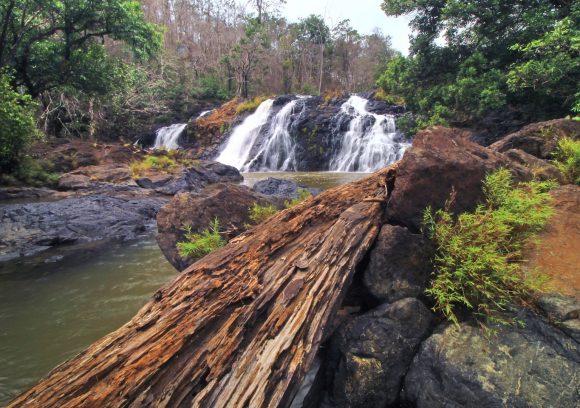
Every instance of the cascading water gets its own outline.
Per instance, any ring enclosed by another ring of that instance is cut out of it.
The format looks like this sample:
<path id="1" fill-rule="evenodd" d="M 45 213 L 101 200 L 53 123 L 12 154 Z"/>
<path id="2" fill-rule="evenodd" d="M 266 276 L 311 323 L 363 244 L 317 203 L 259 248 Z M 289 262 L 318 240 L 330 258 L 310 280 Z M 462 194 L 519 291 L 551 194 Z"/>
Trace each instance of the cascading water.
<path id="1" fill-rule="evenodd" d="M 169 126 L 161 128 L 156 132 L 156 137 L 153 149 L 166 149 L 170 150 L 179 149 L 180 147 L 178 143 L 180 135 L 182 134 L 187 125 L 188 124 L 174 124 Z"/>
<path id="2" fill-rule="evenodd" d="M 207 110 L 203 111 L 198 115 L 197 119 L 200 119 L 208 115 L 214 111 L 213 109 L 211 110 Z"/>
<path id="3" fill-rule="evenodd" d="M 295 159 L 295 144 L 289 132 L 292 116 L 300 100 L 307 98 L 299 95 L 299 99 L 291 100 L 272 118 L 268 133 L 268 137 L 264 145 L 254 157 L 254 158 L 244 165 L 241 171 L 248 171 L 252 169 L 257 169 L 260 171 L 280 171 L 297 170 Z"/>
<path id="4" fill-rule="evenodd" d="M 268 99 L 260 104 L 256 111 L 245 119 L 241 124 L 234 129 L 224 148 L 216 159 L 219 162 L 236 167 L 240 170 L 243 170 L 250 157 L 253 148 L 257 140 L 263 126 L 267 123 L 271 113 L 273 103 L 273 99 Z"/>
<path id="5" fill-rule="evenodd" d="M 403 154 L 410 144 L 396 140 L 399 136 L 396 131 L 394 117 L 387 115 L 379 115 L 366 111 L 368 100 L 354 94 L 341 107 L 341 115 L 347 115 L 351 118 L 348 130 L 343 135 L 338 149 L 331 160 L 329 167 L 330 171 L 349 172 L 353 171 L 364 172 L 373 172 L 401 158 Z"/>

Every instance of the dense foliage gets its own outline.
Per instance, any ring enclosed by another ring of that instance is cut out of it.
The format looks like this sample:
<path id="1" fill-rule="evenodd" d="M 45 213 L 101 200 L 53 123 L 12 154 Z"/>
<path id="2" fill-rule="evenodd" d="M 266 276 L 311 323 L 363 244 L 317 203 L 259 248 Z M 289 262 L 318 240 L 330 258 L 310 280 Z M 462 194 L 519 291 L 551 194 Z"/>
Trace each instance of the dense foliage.
<path id="1" fill-rule="evenodd" d="M 4 173 L 11 172 L 15 170 L 26 148 L 36 133 L 36 126 L 34 118 L 34 104 L 29 96 L 21 94 L 14 89 L 11 83 L 11 77 L 5 74 L 0 74 L 0 172 Z"/>
<path id="2" fill-rule="evenodd" d="M 485 203 L 478 206 L 473 212 L 460 214 L 456 219 L 446 208 L 435 211 L 427 207 L 424 216 L 424 226 L 427 233 L 437 246 L 432 283 L 426 294 L 435 300 L 435 309 L 456 324 L 459 320 L 458 310 L 468 310 L 478 318 L 509 322 L 500 315 L 510 303 L 529 299 L 542 281 L 542 276 L 533 276 L 521 268 L 522 248 L 535 233 L 542 229 L 552 214 L 549 191 L 554 185 L 550 182 L 531 182 L 514 184 L 508 170 L 501 169 L 486 176 L 484 183 Z"/>
<path id="3" fill-rule="evenodd" d="M 507 2 L 499 0 L 467 1 L 450 0 L 383 0 L 382 8 L 389 16 L 413 15 L 411 25 L 414 30 L 409 57 L 398 57 L 392 60 L 377 82 L 386 94 L 402 98 L 413 111 L 420 114 L 418 128 L 434 124 L 472 124 L 487 114 L 509 106 L 518 109 L 531 119 L 539 119 L 563 116 L 580 107 L 580 95 L 578 87 L 580 80 L 580 2 L 519 0 Z"/>

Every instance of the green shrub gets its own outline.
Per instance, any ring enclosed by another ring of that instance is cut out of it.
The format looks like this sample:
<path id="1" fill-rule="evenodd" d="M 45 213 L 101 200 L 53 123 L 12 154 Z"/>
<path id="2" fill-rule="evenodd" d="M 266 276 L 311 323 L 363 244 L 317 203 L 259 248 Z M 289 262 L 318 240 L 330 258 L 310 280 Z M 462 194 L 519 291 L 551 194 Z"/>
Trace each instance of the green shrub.
<path id="1" fill-rule="evenodd" d="M 267 99 L 265 96 L 258 96 L 246 101 L 239 104 L 236 108 L 236 113 L 239 114 L 250 111 L 252 111 L 256 110 L 259 105 Z"/>
<path id="2" fill-rule="evenodd" d="M 178 242 L 177 246 L 180 256 L 184 258 L 191 256 L 198 258 L 200 258 L 224 246 L 226 242 L 221 236 L 219 231 L 220 227 L 219 221 L 216 217 L 211 223 L 208 228 L 199 233 L 193 233 L 190 226 L 184 228 L 186 241 Z"/>
<path id="3" fill-rule="evenodd" d="M 9 76 L 0 72 L 0 171 L 3 173 L 10 173 L 14 172 L 25 151 L 33 137 L 37 135 L 37 131 L 34 116 L 34 105 L 29 95 L 23 95 L 13 89 L 11 85 L 11 80 Z"/>
<path id="4" fill-rule="evenodd" d="M 439 311 L 452 322 L 458 324 L 457 308 L 466 309 L 477 317 L 504 323 L 512 323 L 499 315 L 511 303 L 526 300 L 545 283 L 543 276 L 524 272 L 521 266 L 523 245 L 543 228 L 553 212 L 550 202 L 549 190 L 554 187 L 554 183 L 534 181 L 515 185 L 508 170 L 501 169 L 485 177 L 484 183 L 485 203 L 477 207 L 474 212 L 464 213 L 456 218 L 447 210 L 454 197 L 449 200 L 447 207 L 434 212 L 428 207 L 424 214 L 424 230 L 438 247 L 434 261 L 434 279 L 426 292 L 435 302 L 434 310 Z"/>
<path id="5" fill-rule="evenodd" d="M 252 207 L 250 208 L 250 212 L 249 217 L 252 222 L 257 225 L 263 222 L 279 211 L 275 206 L 271 205 L 259 205 L 258 203 L 254 203 Z"/>
<path id="6" fill-rule="evenodd" d="M 132 172 L 133 177 L 137 178 L 143 175 L 146 171 L 151 169 L 155 169 L 159 170 L 163 172 L 170 173 L 174 171 L 179 167 L 177 160 L 168 156 L 154 156 L 150 155 L 145 157 L 142 161 L 138 162 L 134 162 L 130 164 L 130 168 Z M 171 155 L 171 151 L 169 154 Z"/>
<path id="7" fill-rule="evenodd" d="M 555 156 L 554 165 L 562 172 L 568 181 L 577 185 L 580 185 L 580 141 L 574 140 L 570 138 L 563 138 L 559 141 Z"/>
<path id="8" fill-rule="evenodd" d="M 297 198 L 290 200 L 286 200 L 284 204 L 285 204 L 285 208 L 291 208 L 299 204 L 305 200 L 311 197 L 312 195 L 308 190 L 301 188 L 299 188 L 299 195 Z"/>

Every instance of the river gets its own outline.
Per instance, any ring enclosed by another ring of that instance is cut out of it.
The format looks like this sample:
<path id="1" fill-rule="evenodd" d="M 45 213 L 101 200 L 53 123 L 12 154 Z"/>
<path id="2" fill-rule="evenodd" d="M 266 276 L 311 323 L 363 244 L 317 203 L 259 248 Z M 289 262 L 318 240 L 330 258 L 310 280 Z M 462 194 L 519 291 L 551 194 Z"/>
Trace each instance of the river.
<path id="1" fill-rule="evenodd" d="M 141 240 L 125 245 L 113 245 L 104 251 L 96 253 L 83 253 L 78 257 L 59 262 L 35 264 L 31 262 L 0 266 L 0 405 L 3 405 L 18 394 L 31 386 L 58 364 L 73 356 L 101 337 L 123 325 L 143 306 L 155 291 L 176 276 L 177 272 L 165 259 L 152 236 L 144 236 Z M 272 177 L 289 179 L 306 186 L 325 189 L 359 179 L 366 175 L 362 173 L 323 173 L 290 172 L 286 173 L 244 173 L 245 184 L 250 186 L 261 179 Z"/>

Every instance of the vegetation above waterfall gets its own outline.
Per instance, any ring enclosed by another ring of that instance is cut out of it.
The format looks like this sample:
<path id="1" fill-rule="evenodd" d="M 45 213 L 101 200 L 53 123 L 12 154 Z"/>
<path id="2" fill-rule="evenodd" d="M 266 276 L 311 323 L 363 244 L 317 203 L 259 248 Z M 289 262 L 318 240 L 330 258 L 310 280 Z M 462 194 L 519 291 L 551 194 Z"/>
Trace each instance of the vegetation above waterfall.
<path id="1" fill-rule="evenodd" d="M 403 99 L 409 108 L 420 115 L 415 126 L 421 128 L 436 124 L 472 124 L 491 113 L 516 109 L 530 121 L 565 116 L 571 112 L 580 113 L 580 3 L 571 1 L 544 1 L 522 0 L 507 2 L 498 0 L 466 1 L 412 0 L 408 1 L 384 0 L 381 8 L 390 16 L 412 15 L 411 25 L 415 31 L 408 57 L 398 56 L 390 61 L 377 83 L 391 100 Z"/>

